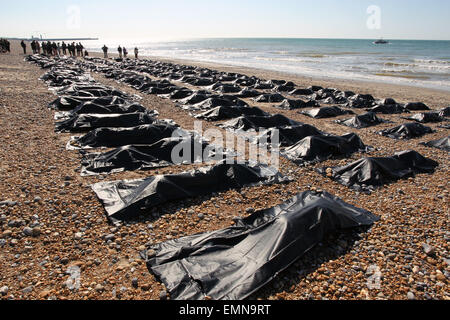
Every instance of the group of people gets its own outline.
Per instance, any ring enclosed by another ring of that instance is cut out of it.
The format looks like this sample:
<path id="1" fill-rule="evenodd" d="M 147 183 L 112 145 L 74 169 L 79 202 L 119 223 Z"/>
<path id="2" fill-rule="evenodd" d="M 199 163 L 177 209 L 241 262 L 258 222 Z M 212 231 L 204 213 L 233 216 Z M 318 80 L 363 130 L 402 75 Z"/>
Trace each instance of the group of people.
<path id="1" fill-rule="evenodd" d="M 11 49 L 10 48 L 10 42 L 8 40 L 4 39 L 0 39 L 0 53 L 9 53 Z"/>
<path id="2" fill-rule="evenodd" d="M 60 45 L 60 43 L 52 42 L 48 41 L 41 44 L 37 41 L 31 41 L 31 47 L 33 54 L 40 54 L 42 48 L 42 53 L 47 55 L 54 56 L 66 55 L 68 54 L 72 57 L 84 57 L 89 55 L 87 51 L 81 43 L 81 42 L 77 44 L 74 42 L 67 44 L 63 41 Z M 26 46 L 23 40 L 21 44 L 24 50 L 24 54 L 26 54 Z"/>
<path id="3" fill-rule="evenodd" d="M 124 46 L 123 48 L 119 45 L 118 49 L 117 49 L 119 56 L 120 59 L 127 58 L 128 54 L 128 52 L 126 48 Z M 102 50 L 104 54 L 104 58 L 107 59 L 108 57 L 108 51 L 109 49 L 105 44 L 102 48 Z M 135 59 L 138 59 L 139 50 L 137 47 L 134 49 Z"/>

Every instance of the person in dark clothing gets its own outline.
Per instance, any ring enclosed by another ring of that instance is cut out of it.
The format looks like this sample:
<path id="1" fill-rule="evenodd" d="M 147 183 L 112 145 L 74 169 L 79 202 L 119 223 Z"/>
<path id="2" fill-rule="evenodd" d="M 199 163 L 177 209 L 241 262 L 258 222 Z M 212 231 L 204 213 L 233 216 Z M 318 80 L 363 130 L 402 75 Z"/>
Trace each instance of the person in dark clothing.
<path id="1" fill-rule="evenodd" d="M 79 48 L 79 52 L 81 57 L 83 57 L 84 47 L 81 43 L 81 42 L 78 44 Z"/>
<path id="2" fill-rule="evenodd" d="M 26 52 L 26 45 L 24 41 L 22 39 L 21 44 L 21 46 L 23 50 L 25 56 Z"/>
<path id="3" fill-rule="evenodd" d="M 107 59 L 108 57 L 108 46 L 107 48 L 105 44 L 102 49 L 104 54 L 104 58 Z"/>
<path id="4" fill-rule="evenodd" d="M 67 51 L 67 46 L 64 41 L 63 41 L 61 46 L 63 54 L 64 55 L 66 55 Z"/>
<path id="5" fill-rule="evenodd" d="M 121 46 L 119 45 L 118 49 L 117 49 L 119 54 L 119 58 L 122 59 L 122 51 L 123 53 Z"/>
<path id="6" fill-rule="evenodd" d="M 36 43 L 36 49 L 38 54 L 41 54 L 41 47 L 39 42 L 37 40 Z"/>
<path id="7" fill-rule="evenodd" d="M 30 45 L 32 50 L 33 54 L 36 54 L 36 42 L 33 40 Z"/>
<path id="8" fill-rule="evenodd" d="M 58 48 L 56 42 L 53 42 L 51 46 L 52 48 L 52 54 L 55 56 L 59 55 L 58 54 L 58 50 L 57 50 Z"/>
<path id="9" fill-rule="evenodd" d="M 124 46 L 123 49 L 123 55 L 125 59 L 127 58 L 128 52 L 126 48 Z"/>
<path id="10" fill-rule="evenodd" d="M 136 47 L 134 50 L 135 55 L 135 59 L 138 59 L 139 49 Z"/>

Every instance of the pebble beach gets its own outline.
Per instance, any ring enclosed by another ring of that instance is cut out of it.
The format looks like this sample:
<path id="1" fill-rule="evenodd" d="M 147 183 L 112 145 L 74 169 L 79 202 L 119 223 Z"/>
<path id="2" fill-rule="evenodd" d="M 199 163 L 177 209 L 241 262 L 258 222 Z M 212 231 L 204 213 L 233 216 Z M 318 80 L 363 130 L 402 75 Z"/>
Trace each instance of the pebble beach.
<path id="1" fill-rule="evenodd" d="M 80 177 L 80 153 L 66 150 L 69 133 L 55 134 L 54 111 L 46 106 L 56 98 L 40 78 L 46 71 L 25 61 L 17 42 L 12 44 L 12 54 L 0 54 L 0 169 L 0 300 L 170 300 L 166 288 L 151 275 L 138 253 L 154 244 L 198 233 L 222 229 L 231 226 L 235 217 L 245 217 L 256 211 L 278 205 L 300 192 L 310 190 L 324 190 L 355 206 L 368 210 L 381 218 L 370 229 L 348 231 L 331 236 L 310 251 L 250 298 L 257 300 L 450 300 L 449 214 L 450 160 L 448 152 L 423 146 L 419 143 L 448 137 L 449 131 L 436 123 L 426 124 L 435 131 L 423 137 L 409 140 L 395 140 L 381 136 L 377 132 L 406 122 L 403 115 L 381 115 L 391 122 L 360 130 L 339 125 L 332 120 L 350 118 L 347 114 L 333 119 L 312 119 L 293 110 L 282 110 L 244 98 L 248 104 L 270 113 L 277 113 L 336 135 L 342 135 L 349 132 L 357 133 L 366 144 L 376 148 L 369 156 L 388 157 L 399 151 L 414 150 L 440 164 L 433 174 L 421 174 L 384 186 L 369 194 L 359 193 L 318 174 L 314 169 L 344 165 L 364 156 L 359 152 L 346 159 L 331 160 L 307 166 L 299 166 L 281 157 L 280 172 L 294 178 L 290 184 L 253 187 L 168 203 L 154 209 L 149 218 L 117 227 L 107 222 L 104 209 L 90 188 L 96 182 L 143 178 L 157 174 L 180 173 L 194 166 L 168 167 L 147 171 L 122 172 L 106 176 Z M 422 101 L 435 111 L 449 106 L 450 92 L 423 88 L 346 80 L 320 80 L 260 70 L 178 60 L 172 62 L 205 67 L 228 72 L 237 72 L 266 79 L 282 79 L 295 82 L 298 87 L 317 85 L 370 94 L 379 99 L 392 98 L 401 103 Z M 187 130 L 193 130 L 193 119 L 188 112 L 175 107 L 172 101 L 153 95 L 143 94 L 127 85 L 107 78 L 101 73 L 91 73 L 98 83 L 111 86 L 128 94 L 141 96 L 139 103 L 149 109 L 158 111 L 160 119 L 171 119 Z M 71 266 L 81 269 L 79 287 L 75 291 L 71 286 Z M 213 123 L 203 121 L 204 129 L 215 127 Z M 366 111 L 354 109 L 360 115 Z M 167 61 L 162 57 L 152 59 Z"/>

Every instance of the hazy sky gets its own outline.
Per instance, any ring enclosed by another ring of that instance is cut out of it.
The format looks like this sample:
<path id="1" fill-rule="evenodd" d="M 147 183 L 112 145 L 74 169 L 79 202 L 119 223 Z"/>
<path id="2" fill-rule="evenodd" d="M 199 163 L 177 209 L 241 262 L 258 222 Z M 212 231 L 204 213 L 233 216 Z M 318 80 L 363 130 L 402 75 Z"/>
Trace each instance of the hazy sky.
<path id="1" fill-rule="evenodd" d="M 17 37 L 26 37 L 42 35 L 46 37 L 98 37 L 102 39 L 152 40 L 211 37 L 288 37 L 311 38 L 374 38 L 383 37 L 389 39 L 437 39 L 450 40 L 450 0 L 444 0 L 285 0 L 120 0 L 56 0 L 25 1 L 21 0 L 1 0 L 0 23 L 0 36 Z M 380 29 L 368 29 L 367 21 L 372 17 L 366 11 L 370 5 L 379 6 L 381 15 Z"/>

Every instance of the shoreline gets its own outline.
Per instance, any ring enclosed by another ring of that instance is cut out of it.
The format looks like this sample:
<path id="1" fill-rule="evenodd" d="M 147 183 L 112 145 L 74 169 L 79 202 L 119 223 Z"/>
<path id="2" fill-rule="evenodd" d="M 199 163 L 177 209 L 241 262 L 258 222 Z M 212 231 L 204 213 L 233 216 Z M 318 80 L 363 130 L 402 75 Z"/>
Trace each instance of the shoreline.
<path id="1" fill-rule="evenodd" d="M 421 101 L 429 105 L 433 109 L 439 109 L 450 105 L 450 91 L 442 89 L 400 84 L 385 83 L 381 81 L 377 82 L 366 80 L 355 80 L 341 79 L 324 76 L 323 77 L 315 77 L 295 74 L 284 71 L 275 71 L 250 67 L 243 67 L 224 64 L 184 59 L 174 59 L 169 57 L 153 56 L 144 55 L 146 56 L 139 56 L 139 60 L 155 60 L 163 62 L 188 65 L 222 71 L 246 74 L 249 76 L 256 76 L 265 79 L 282 79 L 288 81 L 293 81 L 298 87 L 308 87 L 312 85 L 334 88 L 345 91 L 352 91 L 363 94 L 371 94 L 377 98 L 393 98 L 401 102 L 416 102 Z M 103 54 L 94 51 L 89 53 L 91 57 L 96 57 L 103 58 Z M 118 54 L 112 53 L 108 53 L 109 58 L 117 58 Z M 134 59 L 134 55 L 130 54 L 128 55 Z"/>

